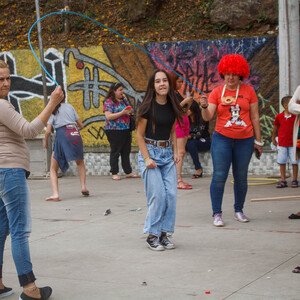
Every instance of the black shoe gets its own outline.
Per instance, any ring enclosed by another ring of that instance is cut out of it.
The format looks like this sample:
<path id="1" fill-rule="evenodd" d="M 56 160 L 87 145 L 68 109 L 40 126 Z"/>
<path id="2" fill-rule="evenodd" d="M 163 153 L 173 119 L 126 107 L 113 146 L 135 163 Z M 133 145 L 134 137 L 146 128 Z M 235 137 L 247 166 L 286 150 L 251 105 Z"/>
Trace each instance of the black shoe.
<path id="1" fill-rule="evenodd" d="M 39 288 L 41 296 L 41 298 L 33 298 L 27 295 L 23 292 L 20 296 L 19 300 L 46 300 L 51 296 L 52 292 L 52 291 L 51 287 L 45 286 L 47 287 Z"/>
<path id="2" fill-rule="evenodd" d="M 13 294 L 12 288 L 6 287 L 3 288 L 5 289 L 0 289 L 0 298 L 3 298 L 11 295 L 12 294 Z"/>
<path id="3" fill-rule="evenodd" d="M 296 214 L 292 214 L 287 218 L 292 219 L 300 219 L 300 215 Z"/>
<path id="4" fill-rule="evenodd" d="M 160 244 L 159 239 L 159 238 L 155 236 L 149 235 L 147 239 L 147 243 L 149 248 L 152 250 L 157 251 L 162 251 L 166 249 Z"/>
<path id="5" fill-rule="evenodd" d="M 166 233 L 162 233 L 162 234 L 159 240 L 161 245 L 166 249 L 168 250 L 175 249 L 175 247 L 174 243 L 171 242 L 167 236 L 167 234 Z"/>

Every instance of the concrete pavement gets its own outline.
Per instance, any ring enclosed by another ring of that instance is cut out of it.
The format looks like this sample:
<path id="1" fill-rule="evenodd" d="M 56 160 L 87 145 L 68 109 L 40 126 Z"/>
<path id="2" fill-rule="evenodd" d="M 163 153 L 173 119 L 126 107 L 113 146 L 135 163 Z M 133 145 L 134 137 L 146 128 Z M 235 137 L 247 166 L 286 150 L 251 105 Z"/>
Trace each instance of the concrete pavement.
<path id="1" fill-rule="evenodd" d="M 38 286 L 49 285 L 54 289 L 52 300 L 74 300 L 131 299 L 135 300 L 158 299 L 228 299 L 232 300 L 285 299 L 300 299 L 300 274 L 293 274 L 291 269 L 300 264 L 300 220 L 289 220 L 287 215 L 300 210 L 300 200 L 252 203 L 250 198 L 300 194 L 300 189 L 276 189 L 274 185 L 249 186 L 245 212 L 251 219 L 250 223 L 243 224 L 233 220 L 233 188 L 229 179 L 226 187 L 223 206 L 223 213 L 226 226 L 222 228 L 213 228 L 209 192 L 210 176 L 188 181 L 194 184 L 192 190 L 178 192 L 178 200 L 176 229 L 173 239 L 177 247 L 174 251 L 155 252 L 148 249 L 142 232 L 146 209 L 146 203 L 141 179 L 126 179 L 116 182 L 107 177 L 88 177 L 88 185 L 92 196 L 86 198 L 81 196 L 78 177 L 64 177 L 59 180 L 63 201 L 56 203 L 47 202 L 43 199 L 51 193 L 49 180 L 30 180 L 32 208 L 33 229 L 30 240 L 31 254 Z M 10 239 L 6 244 L 4 259 L 4 283 L 14 289 L 15 294 L 5 299 L 17 300 L 21 291 L 11 256 Z M 112 213 L 104 217 L 104 213 L 109 207 Z"/>

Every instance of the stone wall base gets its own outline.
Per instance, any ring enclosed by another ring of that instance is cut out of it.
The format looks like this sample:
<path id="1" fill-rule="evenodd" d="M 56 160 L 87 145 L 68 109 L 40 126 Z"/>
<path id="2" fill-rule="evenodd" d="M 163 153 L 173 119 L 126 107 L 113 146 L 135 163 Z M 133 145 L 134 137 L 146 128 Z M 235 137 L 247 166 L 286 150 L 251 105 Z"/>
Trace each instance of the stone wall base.
<path id="1" fill-rule="evenodd" d="M 256 159 L 254 155 L 252 157 L 249 168 L 249 175 L 272 177 L 279 177 L 279 167 L 276 161 L 277 156 L 277 152 L 271 151 L 265 151 L 260 160 Z M 87 171 L 87 175 L 110 175 L 109 156 L 108 152 L 97 153 L 89 152 L 90 153 L 85 153 L 84 157 Z M 206 152 L 204 153 L 199 153 L 199 158 L 203 167 L 204 174 L 208 175 L 212 175 L 212 164 L 210 152 Z M 183 175 L 192 175 L 194 171 L 193 161 L 188 153 L 185 157 L 183 167 Z M 137 152 L 133 152 L 130 157 L 131 159 L 133 171 L 139 173 L 137 162 Z M 71 161 L 70 167 L 66 175 L 77 175 L 76 164 Z M 120 174 L 124 174 L 123 172 L 120 163 Z"/>

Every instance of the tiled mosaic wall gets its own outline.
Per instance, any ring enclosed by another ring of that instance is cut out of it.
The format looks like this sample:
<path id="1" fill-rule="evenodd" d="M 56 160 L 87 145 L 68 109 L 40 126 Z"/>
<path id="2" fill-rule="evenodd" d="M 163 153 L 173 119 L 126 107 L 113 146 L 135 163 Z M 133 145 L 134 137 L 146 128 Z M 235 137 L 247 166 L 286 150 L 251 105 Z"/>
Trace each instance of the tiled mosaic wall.
<path id="1" fill-rule="evenodd" d="M 272 176 L 278 176 L 279 172 L 279 168 L 276 162 L 277 153 L 272 151 L 266 151 L 262 156 L 260 160 L 257 160 L 253 155 L 252 159 L 250 163 L 249 171 L 249 175 Z M 85 162 L 87 171 L 87 175 L 110 175 L 109 157 L 109 153 L 105 152 L 101 153 L 85 153 Z M 205 175 L 211 175 L 212 171 L 212 163 L 211 159 L 210 152 L 200 153 L 199 156 Z M 187 154 L 184 160 L 183 169 L 183 174 L 193 174 L 194 170 L 193 163 L 189 154 Z M 137 158 L 137 153 L 131 153 L 131 157 L 132 167 L 134 171 L 138 173 Z M 77 175 L 76 165 L 71 162 L 70 168 L 67 175 Z M 122 170 L 121 165 L 120 166 L 120 170 Z M 119 173 L 123 174 L 122 172 Z"/>

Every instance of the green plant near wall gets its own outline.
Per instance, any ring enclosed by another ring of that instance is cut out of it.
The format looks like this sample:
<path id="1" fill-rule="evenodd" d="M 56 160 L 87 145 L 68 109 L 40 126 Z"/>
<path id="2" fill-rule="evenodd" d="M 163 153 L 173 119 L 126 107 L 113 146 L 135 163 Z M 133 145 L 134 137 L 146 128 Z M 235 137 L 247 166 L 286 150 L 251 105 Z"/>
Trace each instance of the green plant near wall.
<path id="1" fill-rule="evenodd" d="M 278 112 L 275 109 L 271 104 L 270 106 L 270 100 L 266 99 L 260 94 L 258 94 L 259 104 L 260 123 L 261 129 L 261 134 L 263 139 L 266 143 L 266 144 L 270 146 L 273 127 L 274 119 Z"/>

